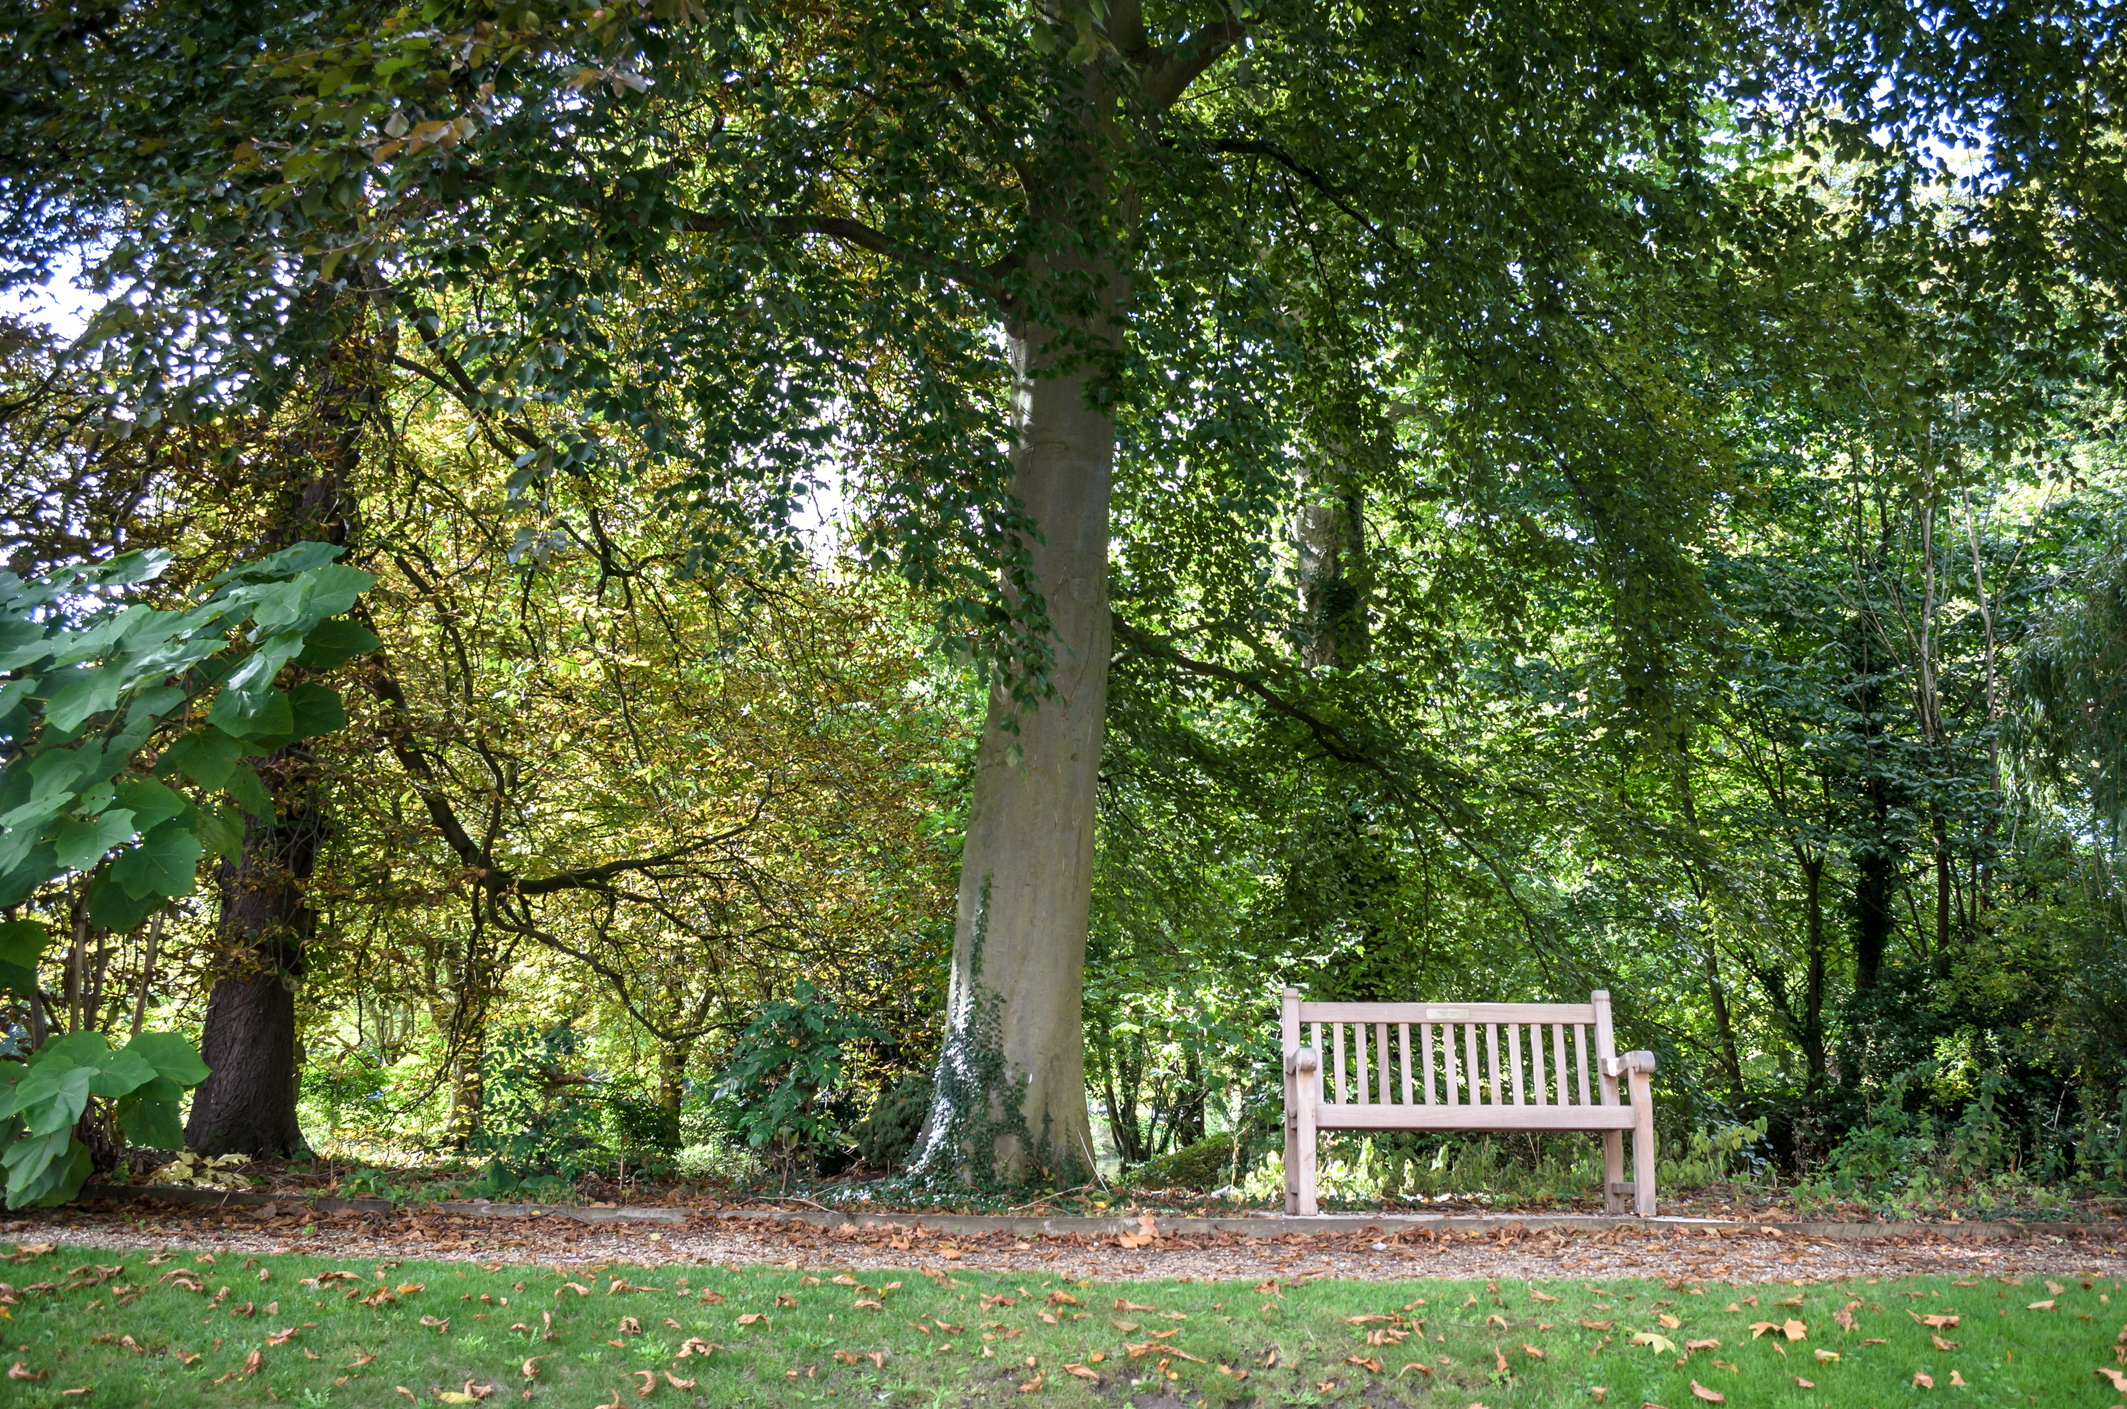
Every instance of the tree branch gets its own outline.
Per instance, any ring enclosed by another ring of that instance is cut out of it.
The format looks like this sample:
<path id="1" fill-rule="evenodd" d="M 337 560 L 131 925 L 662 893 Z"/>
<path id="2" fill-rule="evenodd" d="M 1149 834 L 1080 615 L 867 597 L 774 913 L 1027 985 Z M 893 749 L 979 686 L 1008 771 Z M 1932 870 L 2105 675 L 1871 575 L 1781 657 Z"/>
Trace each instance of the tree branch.
<path id="1" fill-rule="evenodd" d="M 1249 23 L 1229 17 L 1199 33 L 1185 37 L 1172 46 L 1143 51 L 1137 56 L 1140 92 L 1148 112 L 1164 112 L 1180 99 L 1189 85 L 1247 33 Z"/>

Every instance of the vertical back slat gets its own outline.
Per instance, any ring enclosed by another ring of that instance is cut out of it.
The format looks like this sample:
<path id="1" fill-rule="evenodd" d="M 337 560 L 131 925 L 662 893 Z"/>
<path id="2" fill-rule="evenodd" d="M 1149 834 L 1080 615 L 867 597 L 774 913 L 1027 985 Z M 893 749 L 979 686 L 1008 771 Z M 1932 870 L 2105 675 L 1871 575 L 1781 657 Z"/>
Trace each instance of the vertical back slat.
<path id="1" fill-rule="evenodd" d="M 1501 1070 L 1498 1040 L 1498 1023 L 1486 1023 L 1486 1040 L 1489 1063 L 1489 1090 L 1491 1105 L 1498 1106 L 1501 1101 Z"/>
<path id="2" fill-rule="evenodd" d="M 1356 1103 L 1362 1105 L 1368 1104 L 1370 1100 L 1369 1063 L 1370 1032 L 1364 1023 L 1352 1023 L 1350 1027 L 1354 1050 L 1356 1085 Z"/>
<path id="3" fill-rule="evenodd" d="M 1473 1106 L 1481 1104 L 1481 1067 L 1479 1058 L 1477 1032 L 1479 1024 L 1473 1023 L 1462 1023 L 1468 1103 Z"/>
<path id="4" fill-rule="evenodd" d="M 1402 1023 L 1398 1025 L 1402 1103 L 1407 1106 L 1414 1104 L 1410 1041 L 1410 1024 Z"/>
<path id="5" fill-rule="evenodd" d="M 1572 1104 L 1568 1087 L 1563 1024 L 1552 1024 L 1553 1072 L 1557 1088 L 1556 1104 L 1563 1106 Z"/>
<path id="6" fill-rule="evenodd" d="M 1424 1104 L 1430 1105 L 1435 1104 L 1435 1068 L 1433 1024 L 1422 1022 L 1419 1026 L 1420 1043 L 1423 1072 Z"/>
<path id="7" fill-rule="evenodd" d="M 1375 1031 L 1378 1080 L 1378 1103 L 1384 1105 L 1391 1104 L 1391 1076 L 1392 1064 L 1388 1036 L 1388 1026 L 1385 1022 L 1375 1024 Z"/>
<path id="8" fill-rule="evenodd" d="M 1580 1105 L 1585 1106 L 1592 1105 L 1588 1073 L 1587 1030 L 1585 1024 L 1574 1024 L 1575 1051 L 1578 1074 L 1578 1092 Z"/>
<path id="9" fill-rule="evenodd" d="M 1530 1033 L 1530 1052 L 1533 1075 L 1534 1101 L 1537 1106 L 1548 1105 L 1545 1063 L 1540 1025 L 1531 1024 Z"/>
<path id="10" fill-rule="evenodd" d="M 1331 1022 L 1334 1050 L 1335 1102 L 1340 1105 L 1347 1103 L 1347 1073 L 1345 1047 L 1345 1022 Z"/>
<path id="11" fill-rule="evenodd" d="M 1511 1072 L 1514 1103 L 1518 1106 L 1526 1104 L 1524 1085 L 1524 1074 L 1520 1024 L 1507 1024 L 1508 1043 L 1511 1059 Z"/>
<path id="12" fill-rule="evenodd" d="M 1317 1056 L 1316 1090 L 1312 1094 L 1312 1098 L 1318 1101 L 1326 1100 L 1326 1089 L 1330 1074 L 1327 1065 L 1327 1050 L 1324 1044 L 1322 1025 L 1319 1021 L 1312 1024 L 1313 1046 Z"/>
<path id="13" fill-rule="evenodd" d="M 1452 1107 L 1461 1105 L 1458 1076 L 1458 1060 L 1456 1048 L 1456 1025 L 1451 1023 L 1441 1024 L 1441 1045 L 1444 1058 L 1444 1086 L 1448 1105 Z"/>

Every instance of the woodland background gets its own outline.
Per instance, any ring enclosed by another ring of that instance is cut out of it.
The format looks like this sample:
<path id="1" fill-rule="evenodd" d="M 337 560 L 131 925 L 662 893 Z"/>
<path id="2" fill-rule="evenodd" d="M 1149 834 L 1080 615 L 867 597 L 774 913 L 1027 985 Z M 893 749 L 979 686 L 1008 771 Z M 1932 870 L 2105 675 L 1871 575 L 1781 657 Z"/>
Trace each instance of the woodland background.
<path id="1" fill-rule="evenodd" d="M 1675 125 L 1603 148 L 1599 197 L 1533 182 L 1527 237 L 1355 207 L 1364 172 L 1228 143 L 1208 225 L 1232 236 L 1213 250 L 1151 225 L 1128 237 L 1150 318 L 1113 377 L 1120 434 L 1110 562 L 1115 631 L 1086 982 L 1087 1092 L 1110 1176 L 1268 1194 L 1279 1098 L 1274 996 L 1533 999 L 1612 991 L 1624 1044 L 1654 1049 L 1670 1173 L 1805 1182 L 1827 1197 L 1996 1203 L 2127 1188 L 2127 878 L 2119 851 L 2127 657 L 2127 406 L 2117 377 L 2121 192 L 2117 33 L 2084 29 L 1994 110 L 2054 85 L 2053 167 L 1848 119 L 1830 98 L 1783 125 L 1711 80 Z M 257 277 L 314 322 L 309 354 L 205 412 L 145 414 L 144 312 L 60 333 L 25 312 L 0 327 L 0 539 L 19 578 L 145 546 L 176 557 L 140 600 L 172 599 L 292 533 L 329 538 L 376 581 L 354 613 L 382 646 L 332 673 L 350 716 L 270 780 L 312 846 L 279 877 L 304 910 L 289 958 L 304 1138 L 340 1162 L 384 1167 L 449 1156 L 507 1179 L 568 1181 L 609 1167 L 771 1181 L 892 1171 L 914 1137 L 941 1038 L 961 835 L 988 683 L 985 543 L 930 528 L 990 492 L 921 458 L 922 440 L 986 435 L 1008 399 L 985 314 L 896 284 L 890 255 L 822 241 L 809 255 L 850 301 L 734 311 L 713 302 L 742 260 L 704 254 L 653 279 L 605 225 L 524 262 L 478 262 L 472 221 L 329 261 L 312 251 Z M 129 225 L 126 160 L 60 181 L 54 147 L 189 110 L 119 119 L 127 80 L 83 64 L 67 97 L 25 79 L 9 112 L 10 279 L 131 277 L 136 310 L 202 309 L 208 272 L 247 259 L 217 194 L 234 128 L 160 168 L 203 218 Z M 778 404 L 755 383 L 779 317 L 840 325 L 820 422 L 761 453 L 788 470 L 714 480 L 607 406 L 608 457 L 553 455 L 585 410 L 674 378 L 727 379 L 734 421 Z M 228 954 L 223 890 L 208 884 L 148 934 L 95 931 L 57 882 L 21 908 L 79 937 L 44 966 L 48 1006 L 121 1027 L 143 991 L 159 1024 L 196 1032 Z M 718 10 L 671 23 L 645 5 L 635 33 L 647 86 L 545 50 L 521 60 L 585 122 L 632 122 L 689 82 L 669 45 L 750 44 L 771 72 L 822 16 Z M 1353 1199 L 1487 1188 L 1574 1193 L 1579 1149 L 1414 1139 L 1352 1145 L 1328 1182 Z M 919 376 L 852 293 L 927 299 L 962 340 Z M 1190 120 L 1221 131 L 1293 92 L 1264 42 Z M 429 135 L 439 172 L 539 160 L 499 106 L 480 130 Z M 389 154 L 285 207 L 319 221 L 387 199 Z M 1422 299 L 1364 311 L 1396 260 L 1446 249 Z M 716 350 L 636 345 L 689 305 Z M 554 268 L 574 265 L 578 346 L 553 336 Z M 776 159 L 770 106 L 730 99 L 731 122 Z M 1511 144 L 1466 154 L 1473 191 L 1526 157 Z M 461 365 L 530 390 L 510 406 L 466 395 Z M 317 50 L 399 11 L 340 6 Z M 1656 57 L 1711 75 L 1703 32 Z"/>

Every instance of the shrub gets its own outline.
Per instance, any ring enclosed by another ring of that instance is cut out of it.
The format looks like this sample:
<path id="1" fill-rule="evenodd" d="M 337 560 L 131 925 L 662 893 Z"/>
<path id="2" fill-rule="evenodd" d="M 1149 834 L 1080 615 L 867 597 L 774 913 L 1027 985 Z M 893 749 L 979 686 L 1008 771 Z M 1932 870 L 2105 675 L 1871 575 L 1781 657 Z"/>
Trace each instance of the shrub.
<path id="1" fill-rule="evenodd" d="M 926 1118 L 935 1088 L 930 1076 L 919 1073 L 906 1076 L 879 1096 L 868 1115 L 851 1132 L 859 1153 L 868 1167 L 885 1173 L 906 1159 Z"/>

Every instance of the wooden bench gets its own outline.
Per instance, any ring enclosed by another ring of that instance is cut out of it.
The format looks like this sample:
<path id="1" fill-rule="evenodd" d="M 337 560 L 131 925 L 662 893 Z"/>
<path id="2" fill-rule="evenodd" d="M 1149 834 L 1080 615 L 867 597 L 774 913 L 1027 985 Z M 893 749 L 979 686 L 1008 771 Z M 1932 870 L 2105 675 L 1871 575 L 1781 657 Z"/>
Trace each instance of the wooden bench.
<path id="1" fill-rule="evenodd" d="M 1616 1054 L 1608 992 L 1594 991 L 1588 1004 L 1310 1003 L 1289 987 L 1282 994 L 1282 1046 L 1285 1077 L 1285 1156 L 1286 1212 L 1306 1216 L 1316 1215 L 1316 1132 L 1322 1130 L 1441 1131 L 1589 1131 L 1603 1137 L 1605 1211 L 1624 1214 L 1628 1196 L 1641 1218 L 1655 1214 L 1655 1151 L 1650 1081 L 1657 1062 L 1650 1051 Z M 1591 1100 L 1588 1029 L 1593 1027 L 1599 1104 Z M 1623 1133 L 1632 1131 L 1634 1181 L 1624 1181 Z M 1355 1084 L 1348 1084 L 1347 1028 L 1351 1031 Z M 1619 1077 L 1628 1080 L 1630 1105 L 1619 1104 Z M 1501 1066 L 1501 1033 L 1505 1033 L 1509 1065 Z M 1413 1037 L 1419 1054 L 1414 1091 Z M 1312 1043 L 1303 1043 L 1303 1029 L 1311 1027 Z M 1330 1046 L 1325 1050 L 1323 1026 L 1330 1028 Z"/>

